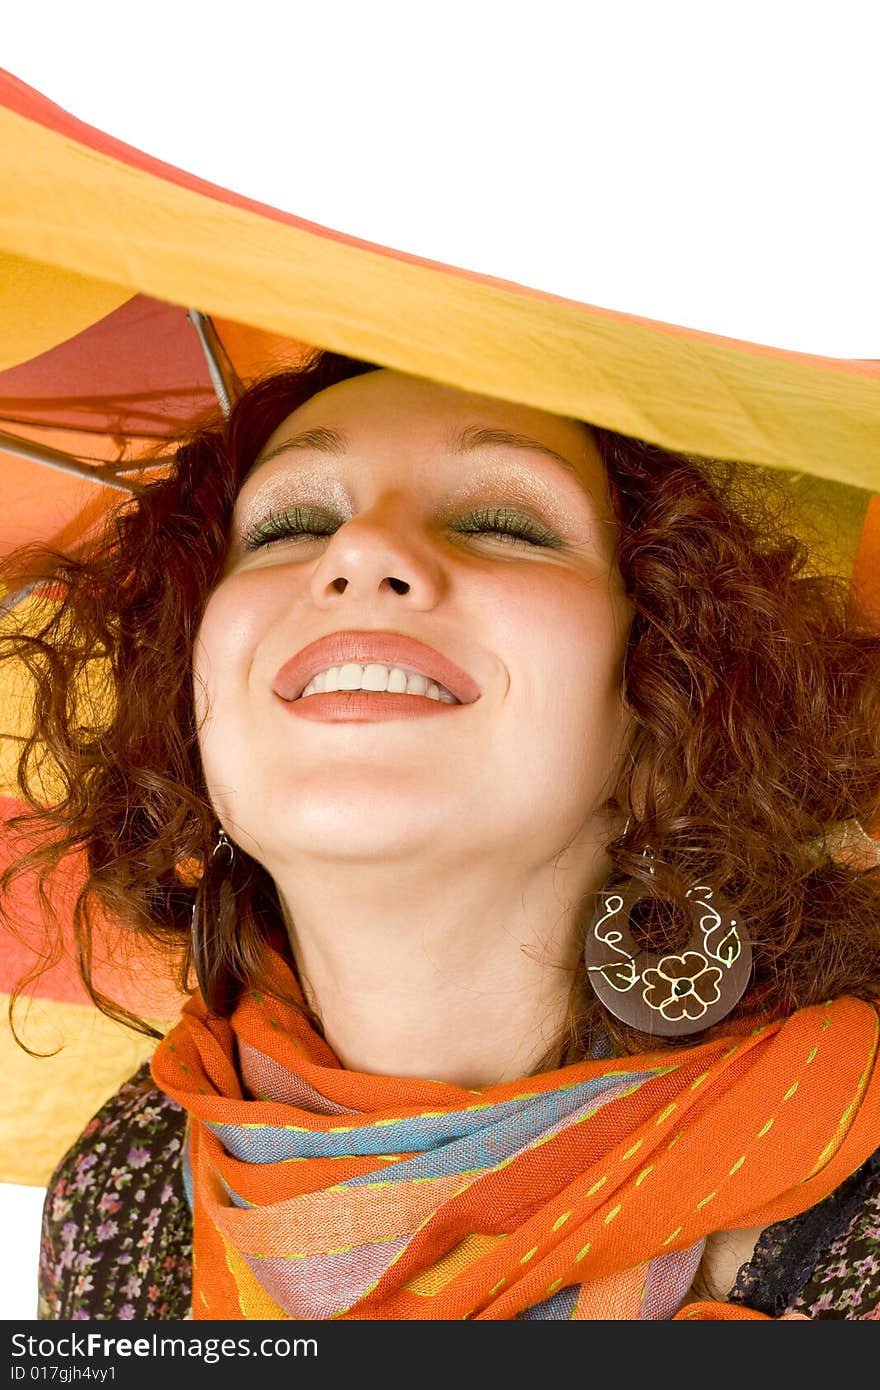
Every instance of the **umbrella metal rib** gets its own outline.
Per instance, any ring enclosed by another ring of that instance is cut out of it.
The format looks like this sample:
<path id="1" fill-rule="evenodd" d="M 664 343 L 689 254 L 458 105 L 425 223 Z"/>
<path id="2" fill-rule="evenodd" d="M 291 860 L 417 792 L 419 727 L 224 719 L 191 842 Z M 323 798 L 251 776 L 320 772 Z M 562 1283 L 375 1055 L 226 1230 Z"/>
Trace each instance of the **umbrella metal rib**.
<path id="1" fill-rule="evenodd" d="M 100 484 L 127 492 L 137 492 L 138 488 L 136 484 L 124 481 L 99 467 L 92 467 L 62 451 L 0 431 L 0 449 L 16 456 L 79 476 Z"/>
<path id="2" fill-rule="evenodd" d="M 224 414 L 228 416 L 231 412 L 235 396 L 241 393 L 241 384 L 223 348 L 211 318 L 199 310 L 189 309 L 186 314 L 196 330 L 215 392 Z"/>
<path id="3" fill-rule="evenodd" d="M 145 465 L 144 461 L 100 467 L 86 464 L 71 454 L 0 430 L 0 449 L 19 457 L 63 471 L 115 489 L 131 493 L 139 491 L 138 485 L 124 480 L 119 475 L 129 471 L 142 471 L 144 467 L 155 468 L 167 463 L 170 459 L 152 459 Z M 187 314 L 197 333 L 214 390 L 224 415 L 229 415 L 236 395 L 240 393 L 242 385 L 221 343 L 210 316 L 191 308 Z"/>
<path id="4" fill-rule="evenodd" d="M 39 581 L 33 581 L 13 592 L 5 595 L 0 600 L 0 620 L 12 613 L 17 606 L 22 603 L 37 589 Z"/>
<path id="5" fill-rule="evenodd" d="M 171 462 L 170 457 L 97 466 L 87 464 L 70 453 L 0 430 L 0 450 L 42 465 L 50 467 L 129 494 L 141 492 L 141 486 L 120 476 L 124 472 L 160 467 Z M 223 413 L 228 416 L 231 412 L 235 397 L 241 392 L 242 384 L 224 349 L 210 317 L 199 310 L 187 310 L 187 317 L 195 328 L 214 390 Z M 0 619 L 9 614 L 32 593 L 40 581 L 33 580 L 0 598 Z"/>

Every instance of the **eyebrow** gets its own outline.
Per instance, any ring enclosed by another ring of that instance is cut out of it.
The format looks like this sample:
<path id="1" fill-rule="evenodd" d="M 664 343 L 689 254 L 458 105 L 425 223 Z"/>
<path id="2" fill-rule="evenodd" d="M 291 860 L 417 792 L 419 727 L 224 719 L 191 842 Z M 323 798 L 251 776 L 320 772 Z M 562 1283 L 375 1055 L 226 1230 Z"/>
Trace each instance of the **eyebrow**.
<path id="1" fill-rule="evenodd" d="M 527 436 L 502 429 L 471 425 L 453 435 L 447 445 L 454 454 L 465 454 L 487 446 L 504 446 L 543 454 L 579 478 L 577 470 L 570 460 L 548 446 Z M 333 428 L 317 427 L 302 432 L 283 442 L 267 454 L 257 459 L 255 466 L 260 466 L 289 450 L 308 449 L 336 456 L 345 455 L 350 445 L 350 438 L 344 433 Z"/>

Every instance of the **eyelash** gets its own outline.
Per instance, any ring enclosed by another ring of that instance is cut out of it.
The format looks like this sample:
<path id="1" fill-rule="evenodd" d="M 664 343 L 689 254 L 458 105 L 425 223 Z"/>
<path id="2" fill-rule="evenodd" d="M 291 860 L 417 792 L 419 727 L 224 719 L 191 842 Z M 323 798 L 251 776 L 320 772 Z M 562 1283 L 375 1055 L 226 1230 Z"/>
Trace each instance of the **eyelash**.
<path id="1" fill-rule="evenodd" d="M 472 513 L 452 529 L 467 535 L 493 532 L 539 547 L 557 547 L 562 543 L 550 530 L 524 516 L 498 508 L 484 508 Z M 321 528 L 321 516 L 298 506 L 280 513 L 270 512 L 266 519 L 248 533 L 244 541 L 244 550 L 251 552 L 277 541 L 304 536 L 331 536 L 338 527 L 334 523 Z"/>

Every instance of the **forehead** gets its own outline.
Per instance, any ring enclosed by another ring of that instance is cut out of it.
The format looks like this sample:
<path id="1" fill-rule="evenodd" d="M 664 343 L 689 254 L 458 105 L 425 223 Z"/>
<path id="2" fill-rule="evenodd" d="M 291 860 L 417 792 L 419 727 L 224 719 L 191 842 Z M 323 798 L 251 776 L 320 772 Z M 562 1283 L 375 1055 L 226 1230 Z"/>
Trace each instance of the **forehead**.
<path id="1" fill-rule="evenodd" d="M 510 402 L 388 369 L 378 369 L 340 382 L 314 395 L 287 418 L 274 433 L 279 436 L 290 426 L 306 421 L 319 414 L 346 418 L 353 426 L 358 423 L 366 427 L 372 422 L 390 423 L 399 413 L 429 423 L 478 414 L 514 421 L 576 441 L 588 430 L 581 423 L 524 404 Z"/>
<path id="2" fill-rule="evenodd" d="M 526 405 L 463 390 L 388 369 L 379 369 L 345 380 L 318 393 L 284 419 L 262 446 L 250 476 L 279 448 L 307 431 L 326 429 L 344 437 L 336 451 L 341 453 L 392 444 L 406 448 L 411 454 L 449 452 L 472 451 L 475 432 L 480 429 L 478 442 L 484 446 L 488 431 L 493 429 L 537 444 L 560 456 L 558 462 L 592 487 L 605 475 L 592 432 L 585 423 Z"/>

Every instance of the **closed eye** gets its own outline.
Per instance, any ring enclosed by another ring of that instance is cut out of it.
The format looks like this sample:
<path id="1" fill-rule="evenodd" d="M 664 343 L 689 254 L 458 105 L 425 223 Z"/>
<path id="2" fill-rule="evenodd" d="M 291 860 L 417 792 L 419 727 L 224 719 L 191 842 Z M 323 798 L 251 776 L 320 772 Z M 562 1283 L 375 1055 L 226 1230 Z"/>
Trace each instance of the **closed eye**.
<path id="1" fill-rule="evenodd" d="M 271 511 L 258 525 L 249 530 L 244 538 L 243 547 L 246 552 L 252 552 L 277 541 L 294 539 L 306 536 L 331 536 L 338 528 L 339 522 L 334 518 L 310 508 L 297 506 L 291 509 L 276 513 Z"/>
<path id="2" fill-rule="evenodd" d="M 452 529 L 462 534 L 479 534 L 494 533 L 512 541 L 524 542 L 532 545 L 558 547 L 561 543 L 558 537 L 547 527 L 527 516 L 500 508 L 488 508 L 474 512 L 454 524 Z"/>
<path id="3" fill-rule="evenodd" d="M 508 543 L 522 543 L 536 546 L 559 547 L 562 543 L 555 533 L 531 517 L 501 508 L 484 508 L 468 514 L 452 523 L 450 529 L 461 535 L 495 535 L 503 538 Z M 271 512 L 244 537 L 243 545 L 245 552 L 252 552 L 278 541 L 287 541 L 309 537 L 325 538 L 333 535 L 342 523 L 339 519 L 312 508 L 298 506 L 279 512 Z"/>

